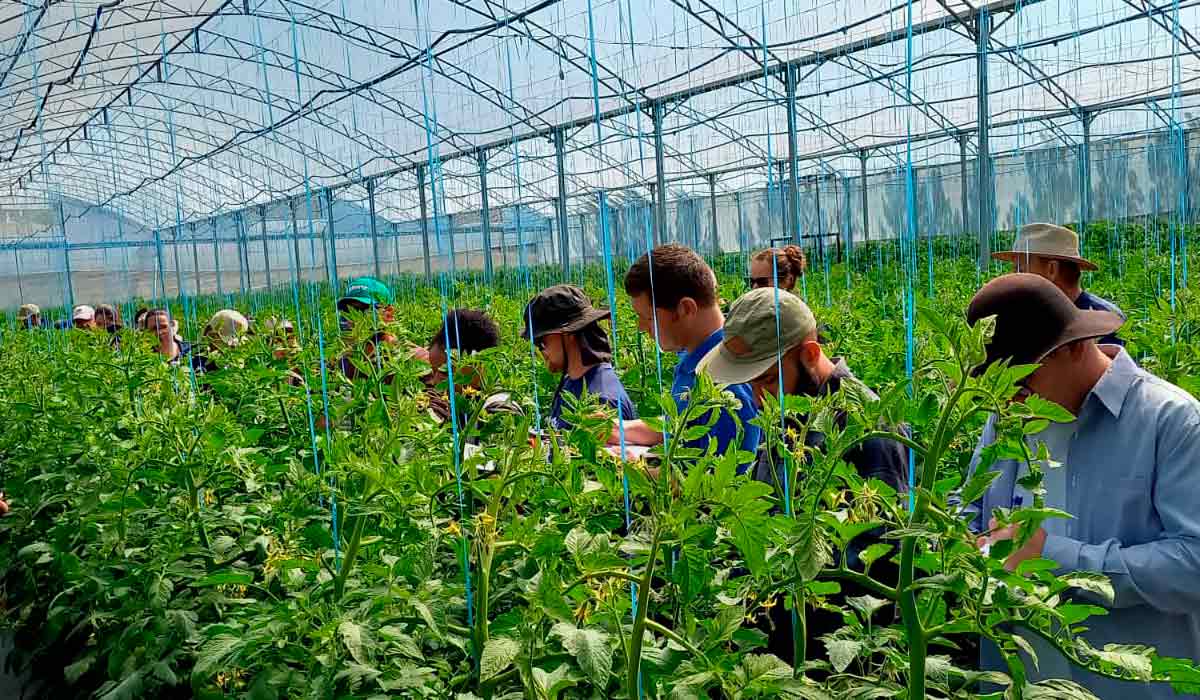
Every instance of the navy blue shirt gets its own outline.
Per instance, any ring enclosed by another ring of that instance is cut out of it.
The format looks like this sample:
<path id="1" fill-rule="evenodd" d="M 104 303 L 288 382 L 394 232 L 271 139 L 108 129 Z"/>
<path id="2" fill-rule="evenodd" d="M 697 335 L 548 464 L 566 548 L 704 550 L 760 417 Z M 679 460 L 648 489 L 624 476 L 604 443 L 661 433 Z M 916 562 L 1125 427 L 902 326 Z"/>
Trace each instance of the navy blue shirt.
<path id="1" fill-rule="evenodd" d="M 1075 301 L 1075 305 L 1082 310 L 1091 310 L 1106 311 L 1114 313 L 1118 315 L 1123 319 L 1127 318 L 1123 311 L 1110 301 L 1089 293 L 1084 290 Z M 1124 343 L 1115 333 L 1097 339 L 1097 343 L 1123 346 Z"/>
<path id="2" fill-rule="evenodd" d="M 601 363 L 588 369 L 582 377 L 575 379 L 564 373 L 551 405 L 549 417 L 554 428 L 567 431 L 572 426 L 562 418 L 564 404 L 562 396 L 564 392 L 580 398 L 585 388 L 589 394 L 597 397 L 600 402 L 617 409 L 621 420 L 637 419 L 637 412 L 620 379 L 610 363 Z"/>
<path id="3" fill-rule="evenodd" d="M 718 329 L 701 343 L 693 352 L 679 352 L 680 361 L 675 369 L 672 391 L 678 410 L 682 413 L 687 405 L 687 394 L 695 384 L 696 368 L 701 359 L 723 341 L 723 329 Z M 757 414 L 752 391 L 748 384 L 727 385 L 726 389 L 739 400 L 741 405 L 737 413 L 742 425 L 743 433 L 740 450 L 756 454 L 761 438 L 761 429 L 750 422 Z M 728 411 L 721 411 L 721 415 L 711 428 L 710 433 L 696 440 L 686 443 L 687 447 L 707 449 L 710 439 L 715 438 L 717 442 L 717 454 L 724 454 L 737 433 L 737 424 Z M 739 473 L 744 473 L 755 461 L 751 461 L 739 466 Z M 706 415 L 694 422 L 699 423 L 708 422 Z"/>

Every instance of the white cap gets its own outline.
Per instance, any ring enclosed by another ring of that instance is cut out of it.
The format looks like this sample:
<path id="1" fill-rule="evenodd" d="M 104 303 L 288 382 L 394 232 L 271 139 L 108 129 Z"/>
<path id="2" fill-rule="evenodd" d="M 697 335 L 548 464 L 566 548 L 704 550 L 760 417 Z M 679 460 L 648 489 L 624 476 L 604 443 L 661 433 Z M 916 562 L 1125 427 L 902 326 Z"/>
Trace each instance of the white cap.
<path id="1" fill-rule="evenodd" d="M 73 320 L 82 320 L 84 321 L 93 320 L 95 316 L 95 311 L 93 307 L 88 305 L 77 305 L 73 311 Z"/>

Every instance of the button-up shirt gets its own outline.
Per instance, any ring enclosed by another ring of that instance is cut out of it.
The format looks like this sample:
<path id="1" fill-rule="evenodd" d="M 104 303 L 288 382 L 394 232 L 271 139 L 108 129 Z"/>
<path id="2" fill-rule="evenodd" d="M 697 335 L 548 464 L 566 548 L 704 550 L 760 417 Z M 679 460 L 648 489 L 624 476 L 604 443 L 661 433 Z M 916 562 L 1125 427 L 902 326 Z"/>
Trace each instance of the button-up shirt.
<path id="1" fill-rule="evenodd" d="M 1085 399 L 1079 413 L 1065 464 L 1065 510 L 1075 516 L 1061 525 L 1061 534 L 1048 534 L 1041 557 L 1059 563 L 1059 572 L 1084 571 L 1103 573 L 1110 579 L 1116 595 L 1107 615 L 1088 618 L 1085 637 L 1095 648 L 1110 643 L 1150 645 L 1162 656 L 1183 657 L 1200 663 L 1200 404 L 1185 391 L 1139 368 L 1124 350 L 1106 346 L 1105 351 L 1115 355 L 1112 364 Z M 975 531 L 982 531 L 993 508 L 1013 506 L 1019 493 L 1019 466 L 1016 460 L 1000 460 L 991 467 L 1000 474 L 979 502 L 967 506 Z M 1103 678 L 1075 668 L 1072 677 L 1101 698 L 1177 698 L 1168 684 L 1147 685 Z M 987 423 L 971 466 L 972 473 L 978 464 L 981 449 L 995 439 L 994 418 Z M 1100 604 L 1089 593 L 1077 592 L 1078 596 Z"/>
<path id="2" fill-rule="evenodd" d="M 672 387 L 672 395 L 680 412 L 686 408 L 688 401 L 687 396 L 696 381 L 696 368 L 701 359 L 723 341 L 723 329 L 718 329 L 709 336 L 693 351 L 679 353 L 679 362 L 675 369 Z M 753 454 L 757 451 L 761 436 L 761 429 L 750 422 L 757 414 L 752 392 L 748 384 L 738 384 L 725 387 L 741 402 L 737 415 L 743 431 L 740 449 Z M 721 410 L 720 415 L 708 434 L 696 440 L 686 443 L 688 447 L 707 449 L 710 439 L 715 438 L 717 442 L 717 454 L 723 454 L 737 433 L 737 425 L 729 411 Z M 739 473 L 744 473 L 755 461 L 751 459 L 739 467 Z M 708 414 L 697 419 L 694 423 L 707 423 Z"/>

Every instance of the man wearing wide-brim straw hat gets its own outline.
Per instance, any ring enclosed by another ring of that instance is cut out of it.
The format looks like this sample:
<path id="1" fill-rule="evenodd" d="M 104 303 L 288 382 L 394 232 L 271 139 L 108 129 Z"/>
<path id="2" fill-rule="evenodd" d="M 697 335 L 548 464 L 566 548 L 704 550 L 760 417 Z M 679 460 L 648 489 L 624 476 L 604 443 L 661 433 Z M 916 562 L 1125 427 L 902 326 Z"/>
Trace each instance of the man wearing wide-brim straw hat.
<path id="1" fill-rule="evenodd" d="M 1093 262 L 1081 256 L 1078 234 L 1064 227 L 1047 223 L 1032 223 L 1021 228 L 1010 250 L 994 252 L 991 257 L 1012 263 L 1014 272 L 1025 272 L 1039 275 L 1054 283 L 1079 309 L 1113 312 L 1125 319 L 1125 314 L 1112 302 L 1083 290 L 1081 283 L 1082 272 L 1098 270 L 1098 266 Z M 1098 343 L 1124 345 L 1115 333 L 1100 338 Z"/>
<path id="2" fill-rule="evenodd" d="M 1200 462 L 1200 404 L 1184 390 L 1139 368 L 1122 347 L 1098 344 L 1097 339 L 1117 331 L 1123 320 L 1109 311 L 1079 310 L 1055 285 L 1035 274 L 1007 274 L 990 281 L 973 297 L 966 315 L 970 324 L 994 317 L 995 331 L 987 347 L 985 364 L 1002 361 L 1015 365 L 1039 364 L 1038 369 L 1022 381 L 1022 394 L 1035 394 L 1066 409 L 1071 420 L 1051 423 L 1024 438 L 1032 456 L 1047 450 L 1040 490 L 1045 507 L 1065 511 L 1071 518 L 1049 518 L 1027 539 L 1020 538 L 1017 525 L 999 527 L 992 513 L 1035 505 L 1033 488 L 1025 478 L 1030 470 L 1029 458 L 1002 458 L 989 465 L 985 460 L 996 437 L 996 417 L 988 419 L 971 463 L 968 481 L 980 467 L 998 473 L 983 496 L 963 509 L 983 548 L 1005 540 L 1018 540 L 1004 564 L 1012 572 L 1024 561 L 1040 558 L 1054 562 L 1052 573 L 1058 577 L 1077 570 L 1106 576 L 1114 594 L 1111 601 L 1086 590 L 1071 589 L 1068 594 L 1074 601 L 1104 606 L 1108 614 L 1090 617 L 1081 636 L 1097 649 L 1113 644 L 1152 645 L 1160 656 L 1200 660 Z M 1154 700 L 1178 697 L 1169 684 L 1123 681 L 1099 676 L 1073 666 L 1036 636 L 1021 633 L 1037 653 L 1038 665 L 1026 664 L 1030 682 L 1059 677 L 1081 684 L 1098 698 L 1134 698 Z M 981 667 L 987 670 L 1008 670 L 994 644 L 985 639 L 981 645 Z"/>

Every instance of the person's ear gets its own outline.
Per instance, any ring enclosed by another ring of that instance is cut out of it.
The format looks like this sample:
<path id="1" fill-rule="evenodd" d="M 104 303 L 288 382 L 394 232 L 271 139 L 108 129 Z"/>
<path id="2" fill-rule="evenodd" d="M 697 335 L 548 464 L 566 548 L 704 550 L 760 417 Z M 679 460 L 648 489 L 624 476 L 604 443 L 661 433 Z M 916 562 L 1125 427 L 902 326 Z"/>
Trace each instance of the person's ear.
<path id="1" fill-rule="evenodd" d="M 683 297 L 676 306 L 676 313 L 681 316 L 687 316 L 694 315 L 698 309 L 698 304 L 692 297 Z"/>

